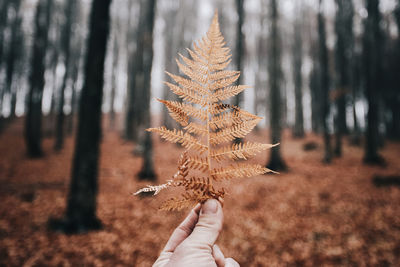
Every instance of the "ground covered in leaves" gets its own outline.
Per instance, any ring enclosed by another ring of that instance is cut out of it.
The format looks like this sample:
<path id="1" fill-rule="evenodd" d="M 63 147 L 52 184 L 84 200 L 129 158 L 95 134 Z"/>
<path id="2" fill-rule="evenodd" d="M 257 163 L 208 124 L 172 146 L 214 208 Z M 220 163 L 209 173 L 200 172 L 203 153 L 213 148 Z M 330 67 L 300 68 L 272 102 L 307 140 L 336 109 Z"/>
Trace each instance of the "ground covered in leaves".
<path id="1" fill-rule="evenodd" d="M 387 167 L 370 167 L 362 164 L 363 149 L 359 147 L 344 146 L 344 157 L 334 160 L 331 165 L 325 165 L 321 162 L 322 154 L 321 140 L 313 135 L 295 141 L 287 132 L 283 139 L 283 155 L 290 169 L 288 173 L 233 180 L 227 188 L 228 192 L 224 206 L 225 221 L 223 231 L 217 242 L 226 256 L 234 257 L 242 266 L 315 266 L 326 265 L 349 266 L 400 266 L 400 188 L 395 177 L 387 184 L 384 179 L 374 184 L 374 176 L 400 176 L 400 143 L 387 142 L 382 152 L 387 162 Z M 98 215 L 104 225 L 102 230 L 85 234 L 68 236 L 47 230 L 47 222 L 49 218 L 62 216 L 65 208 L 73 150 L 73 138 L 68 138 L 65 149 L 59 154 L 52 151 L 53 139 L 47 137 L 43 144 L 46 155 L 44 159 L 34 160 L 26 158 L 23 136 L 22 120 L 9 126 L 0 138 L 0 266 L 151 266 L 171 233 L 187 212 L 163 212 L 156 210 L 160 204 L 170 193 L 162 192 L 158 198 L 139 198 L 129 195 L 146 184 L 135 177 L 141 165 L 140 159 L 132 154 L 134 146 L 122 140 L 117 132 L 106 131 L 101 148 L 100 185 L 98 200 Z M 169 178 L 175 171 L 176 162 L 181 151 L 177 146 L 155 139 L 155 164 L 159 183 Z M 248 138 L 268 143 L 268 135 L 263 131 Z M 316 150 L 304 151 L 304 143 L 313 141 L 318 144 Z M 256 161 L 265 163 L 268 155 L 260 155 Z"/>

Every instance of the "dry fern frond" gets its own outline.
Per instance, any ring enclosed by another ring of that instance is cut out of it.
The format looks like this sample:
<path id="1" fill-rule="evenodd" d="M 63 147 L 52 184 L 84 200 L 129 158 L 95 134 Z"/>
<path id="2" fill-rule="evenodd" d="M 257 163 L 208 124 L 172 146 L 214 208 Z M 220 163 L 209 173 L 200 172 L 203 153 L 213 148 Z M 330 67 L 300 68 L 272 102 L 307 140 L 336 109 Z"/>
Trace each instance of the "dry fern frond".
<path id="1" fill-rule="evenodd" d="M 188 150 L 182 154 L 178 164 L 178 172 L 164 184 L 156 186 L 149 185 L 135 193 L 152 192 L 156 195 L 162 190 L 171 187 L 181 187 L 184 191 L 181 196 L 172 198 L 163 203 L 160 208 L 164 210 L 177 210 L 191 206 L 197 203 L 202 203 L 211 198 L 218 199 L 223 199 L 225 192 L 225 188 L 215 189 L 214 183 L 223 180 L 241 177 L 249 177 L 273 171 L 256 164 L 241 163 L 232 165 L 232 161 L 240 159 L 245 160 L 264 150 L 271 148 L 276 145 L 247 142 L 236 144 L 224 144 L 232 141 L 236 138 L 243 138 L 251 131 L 262 118 L 241 109 L 235 106 L 221 102 L 240 93 L 249 86 L 235 84 L 240 75 L 239 71 L 225 70 L 231 61 L 230 49 L 225 46 L 224 39 L 219 29 L 218 16 L 216 12 L 206 36 L 193 45 L 193 49 L 187 49 L 191 58 L 178 54 L 182 61 L 176 60 L 180 71 L 185 75 L 183 76 L 166 73 L 176 84 L 164 82 L 184 102 L 158 100 L 165 105 L 173 119 L 183 126 L 183 130 L 169 129 L 163 127 L 147 129 L 148 131 L 160 133 L 161 137 L 171 142 L 180 144 Z M 190 171 L 197 172 L 189 177 Z M 198 172 L 207 176 L 199 177 Z"/>

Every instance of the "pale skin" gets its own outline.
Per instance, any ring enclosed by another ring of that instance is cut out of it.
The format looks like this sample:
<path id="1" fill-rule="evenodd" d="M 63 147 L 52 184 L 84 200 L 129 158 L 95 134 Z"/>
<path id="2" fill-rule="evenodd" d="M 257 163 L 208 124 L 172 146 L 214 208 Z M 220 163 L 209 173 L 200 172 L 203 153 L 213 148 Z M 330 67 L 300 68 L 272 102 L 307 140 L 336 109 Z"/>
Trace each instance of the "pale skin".
<path id="1" fill-rule="evenodd" d="M 202 267 L 240 267 L 238 263 L 231 258 L 226 258 L 220 249 L 215 243 L 222 228 L 223 220 L 223 213 L 221 205 L 217 200 L 208 200 L 202 205 L 199 204 L 191 210 L 189 214 L 179 226 L 174 231 L 153 267 L 181 267 L 185 266 Z"/>

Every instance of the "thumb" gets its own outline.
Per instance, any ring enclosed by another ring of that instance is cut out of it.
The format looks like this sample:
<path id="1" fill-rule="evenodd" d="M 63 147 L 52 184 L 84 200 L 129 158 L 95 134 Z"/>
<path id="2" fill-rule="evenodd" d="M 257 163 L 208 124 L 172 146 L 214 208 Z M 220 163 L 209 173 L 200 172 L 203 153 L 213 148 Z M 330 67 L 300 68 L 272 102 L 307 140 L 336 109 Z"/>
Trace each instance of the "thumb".
<path id="1" fill-rule="evenodd" d="M 214 199 L 208 200 L 202 205 L 198 221 L 190 236 L 185 240 L 186 245 L 201 248 L 211 249 L 215 242 L 222 228 L 223 220 L 223 213 L 222 208 L 220 202 Z"/>

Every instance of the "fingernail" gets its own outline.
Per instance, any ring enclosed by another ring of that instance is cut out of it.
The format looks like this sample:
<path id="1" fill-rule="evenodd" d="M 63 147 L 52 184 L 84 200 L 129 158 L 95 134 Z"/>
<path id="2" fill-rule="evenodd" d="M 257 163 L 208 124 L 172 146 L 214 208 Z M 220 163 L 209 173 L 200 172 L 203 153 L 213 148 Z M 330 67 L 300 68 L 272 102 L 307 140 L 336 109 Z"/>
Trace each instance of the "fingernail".
<path id="1" fill-rule="evenodd" d="M 218 208 L 218 204 L 217 200 L 213 199 L 209 199 L 211 200 L 207 200 L 203 205 L 201 211 L 204 214 L 213 214 L 217 212 Z"/>

